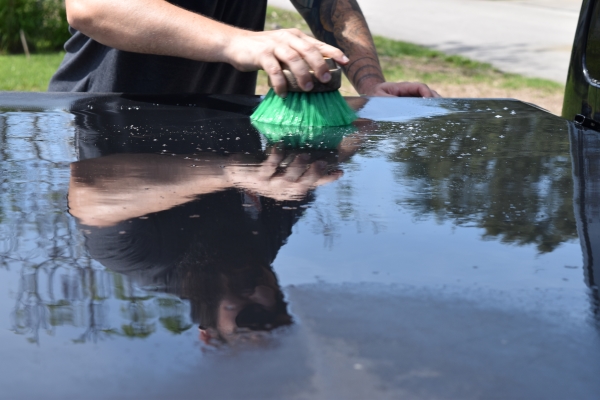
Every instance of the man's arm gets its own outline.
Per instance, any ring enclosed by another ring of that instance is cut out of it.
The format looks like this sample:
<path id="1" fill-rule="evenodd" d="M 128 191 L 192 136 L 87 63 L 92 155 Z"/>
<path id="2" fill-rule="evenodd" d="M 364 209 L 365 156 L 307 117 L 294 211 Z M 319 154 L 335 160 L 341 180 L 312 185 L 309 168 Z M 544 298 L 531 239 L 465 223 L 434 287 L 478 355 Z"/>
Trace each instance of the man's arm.
<path id="1" fill-rule="evenodd" d="M 325 161 L 310 162 L 309 154 L 297 154 L 284 168 L 281 164 L 287 155 L 273 147 L 269 156 L 264 162 L 258 162 L 253 156 L 235 155 L 224 157 L 211 154 L 203 154 L 198 161 L 192 161 L 181 156 L 171 157 L 154 154 L 118 154 L 71 163 L 71 177 L 68 195 L 69 212 L 84 224 L 92 226 L 112 226 L 121 221 L 168 209 L 188 202 L 201 195 L 236 187 L 281 201 L 302 199 L 312 188 L 337 180 L 342 174 L 338 170 L 328 174 Z M 341 146 L 342 156 L 347 157 L 356 149 Z"/>
<path id="2" fill-rule="evenodd" d="M 296 29 L 260 32 L 252 32 L 227 25 L 176 6 L 164 0 L 66 0 L 67 19 L 70 25 L 87 36 L 107 46 L 121 50 L 142 53 L 173 56 L 208 62 L 225 62 L 242 71 L 266 70 L 278 94 L 285 95 L 286 83 L 280 64 L 286 63 L 306 91 L 312 89 L 312 79 L 309 73 L 309 68 L 315 71 L 317 78 L 326 83 L 330 78 L 323 57 L 331 57 L 341 64 L 346 64 L 348 60 L 340 50 L 317 40 Z"/>
<path id="3" fill-rule="evenodd" d="M 381 68 L 372 37 L 366 21 L 356 0 L 290 0 L 307 22 L 316 38 L 342 50 L 351 61 L 342 66 L 346 75 L 357 91 L 361 94 L 374 96 L 379 95 L 408 96 L 439 97 L 437 93 L 423 84 L 413 83 L 386 83 Z"/>

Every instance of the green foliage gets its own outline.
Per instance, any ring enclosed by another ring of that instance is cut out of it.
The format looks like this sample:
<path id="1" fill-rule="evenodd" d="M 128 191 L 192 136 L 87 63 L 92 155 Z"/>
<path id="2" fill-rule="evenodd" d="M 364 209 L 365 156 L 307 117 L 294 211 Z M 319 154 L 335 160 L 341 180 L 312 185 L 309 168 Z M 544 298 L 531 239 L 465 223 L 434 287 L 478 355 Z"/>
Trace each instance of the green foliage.
<path id="1" fill-rule="evenodd" d="M 158 319 L 163 327 L 172 333 L 178 335 L 192 328 L 191 324 L 187 323 L 186 319 L 179 315 L 165 317 Z"/>
<path id="2" fill-rule="evenodd" d="M 20 36 L 20 30 L 23 30 L 30 51 L 52 51 L 60 49 L 69 37 L 68 26 L 64 4 L 64 0 L 0 0 L 0 52 L 9 53 L 23 53 L 23 48 Z"/>
<path id="3" fill-rule="evenodd" d="M 392 140 L 395 150 L 389 154 L 390 160 L 403 165 L 395 171 L 396 182 L 407 187 L 409 195 L 397 200 L 398 204 L 413 211 L 416 218 L 434 214 L 439 222 L 452 221 L 460 226 L 473 226 L 483 229 L 483 238 L 520 246 L 535 245 L 540 254 L 552 252 L 563 243 L 577 238 L 575 217 L 573 213 L 573 179 L 569 156 L 568 122 L 550 118 L 544 112 L 527 109 L 515 102 L 516 115 L 506 115 L 502 118 L 494 118 L 492 112 L 482 111 L 479 118 L 465 118 L 460 111 L 438 119 L 414 120 L 409 124 L 397 126 L 397 132 Z M 476 107 L 485 110 L 487 104 L 480 101 Z M 557 124 L 562 124 L 564 134 L 558 131 Z M 374 141 L 381 140 L 375 135 L 370 138 Z"/>

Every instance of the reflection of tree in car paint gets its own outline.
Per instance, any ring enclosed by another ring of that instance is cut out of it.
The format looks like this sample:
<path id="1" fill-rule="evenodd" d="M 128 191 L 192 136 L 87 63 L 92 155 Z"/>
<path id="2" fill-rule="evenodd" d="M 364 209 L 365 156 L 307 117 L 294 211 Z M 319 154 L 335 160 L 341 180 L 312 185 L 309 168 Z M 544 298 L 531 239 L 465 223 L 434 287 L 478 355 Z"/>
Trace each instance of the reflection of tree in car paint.
<path id="1" fill-rule="evenodd" d="M 396 170 L 396 178 L 399 183 L 407 186 L 414 195 L 398 199 L 398 203 L 413 210 L 416 216 L 434 215 L 440 221 L 450 220 L 460 225 L 474 225 L 485 230 L 484 238 L 499 238 L 502 242 L 522 245 L 535 244 L 540 252 L 550 252 L 565 241 L 576 239 L 572 200 L 571 162 L 568 156 L 569 146 L 566 121 L 564 127 L 564 135 L 551 135 L 546 132 L 556 130 L 556 120 L 546 119 L 542 112 L 517 118 L 485 118 L 464 120 L 459 113 L 439 119 L 420 120 L 396 126 L 394 140 L 396 149 L 388 155 L 390 160 L 400 164 Z"/>

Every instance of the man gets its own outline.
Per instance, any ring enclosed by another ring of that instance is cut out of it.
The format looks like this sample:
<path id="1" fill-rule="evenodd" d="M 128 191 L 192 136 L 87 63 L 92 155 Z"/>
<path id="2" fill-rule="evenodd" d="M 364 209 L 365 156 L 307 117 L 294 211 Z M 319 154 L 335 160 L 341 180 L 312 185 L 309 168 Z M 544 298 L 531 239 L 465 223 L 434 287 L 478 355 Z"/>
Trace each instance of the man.
<path id="1" fill-rule="evenodd" d="M 254 94 L 257 69 L 265 70 L 279 95 L 286 96 L 286 85 L 280 64 L 288 65 L 304 90 L 309 91 L 313 88 L 308 70 L 314 70 L 318 79 L 325 83 L 331 78 L 322 57 L 331 57 L 341 65 L 349 79 L 360 94 L 372 96 L 406 96 L 439 97 L 436 92 L 419 83 L 389 83 L 385 82 L 368 27 L 356 0 L 291 0 L 306 20 L 317 39 L 294 29 L 263 31 L 267 0 L 66 0 L 67 16 L 73 36 L 65 45 L 67 55 L 48 86 L 50 91 L 124 92 L 135 93 L 223 93 Z"/>

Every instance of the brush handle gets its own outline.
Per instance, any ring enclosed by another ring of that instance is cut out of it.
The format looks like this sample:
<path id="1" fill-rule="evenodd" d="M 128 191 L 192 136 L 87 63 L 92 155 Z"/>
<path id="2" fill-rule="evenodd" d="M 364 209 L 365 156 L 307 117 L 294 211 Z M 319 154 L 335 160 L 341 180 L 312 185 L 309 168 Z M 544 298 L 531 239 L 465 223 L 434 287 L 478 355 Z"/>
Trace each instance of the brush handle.
<path id="1" fill-rule="evenodd" d="M 319 81 L 314 74 L 314 71 L 309 71 L 311 76 L 314 87 L 310 92 L 312 93 L 327 92 L 338 90 L 341 86 L 342 71 L 339 65 L 331 58 L 323 58 L 329 68 L 329 72 L 331 75 L 331 80 L 326 83 Z M 287 82 L 287 88 L 288 92 L 306 92 L 299 86 L 296 78 L 286 65 L 282 65 L 282 69 Z M 268 82 L 269 87 L 273 86 L 269 77 Z"/>

